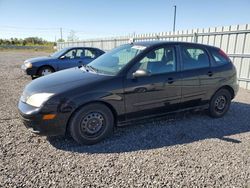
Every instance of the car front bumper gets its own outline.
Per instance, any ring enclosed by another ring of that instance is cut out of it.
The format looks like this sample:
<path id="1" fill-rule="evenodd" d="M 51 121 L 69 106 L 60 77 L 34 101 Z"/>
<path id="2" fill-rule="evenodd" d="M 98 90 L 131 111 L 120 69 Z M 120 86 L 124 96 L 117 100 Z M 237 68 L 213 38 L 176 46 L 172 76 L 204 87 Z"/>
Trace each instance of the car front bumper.
<path id="1" fill-rule="evenodd" d="M 63 135 L 65 134 L 67 121 L 65 121 L 62 117 L 62 115 L 56 113 L 56 107 L 50 106 L 49 108 L 43 109 L 33 107 L 21 101 L 19 101 L 18 108 L 23 122 L 26 127 L 26 128 L 30 129 L 33 133 L 46 136 L 50 136 Z M 49 114 L 53 114 L 51 113 L 56 114 L 55 118 L 49 120 L 45 120 L 43 119 L 44 115 Z"/>
<path id="2" fill-rule="evenodd" d="M 35 75 L 36 75 L 36 70 L 37 72 L 36 68 L 31 67 L 33 68 L 28 68 L 23 64 L 21 67 L 22 71 L 28 75 L 32 75 L 30 76 Z"/>

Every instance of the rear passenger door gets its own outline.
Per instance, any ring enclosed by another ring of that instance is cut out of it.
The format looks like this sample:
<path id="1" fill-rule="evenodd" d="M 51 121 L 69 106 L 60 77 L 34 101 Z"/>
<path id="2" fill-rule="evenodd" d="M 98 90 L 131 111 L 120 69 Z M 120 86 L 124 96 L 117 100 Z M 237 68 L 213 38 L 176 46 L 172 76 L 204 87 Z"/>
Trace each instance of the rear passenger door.
<path id="1" fill-rule="evenodd" d="M 206 50 L 203 46 L 192 45 L 186 44 L 182 44 L 184 45 L 180 45 L 180 54 L 182 61 L 181 65 L 182 75 L 182 97 L 181 102 L 184 108 L 185 107 L 191 107 L 203 104 L 205 101 L 207 89 L 207 85 L 211 82 L 212 73 L 210 69 L 210 61 L 209 56 Z"/>

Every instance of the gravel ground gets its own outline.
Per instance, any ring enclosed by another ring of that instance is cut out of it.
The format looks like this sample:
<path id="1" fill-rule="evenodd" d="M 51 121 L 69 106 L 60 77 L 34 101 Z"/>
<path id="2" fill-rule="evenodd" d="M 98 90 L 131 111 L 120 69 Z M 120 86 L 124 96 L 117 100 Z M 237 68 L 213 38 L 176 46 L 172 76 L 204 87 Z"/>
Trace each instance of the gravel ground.
<path id="1" fill-rule="evenodd" d="M 21 72 L 20 66 L 25 59 L 35 56 L 44 55 L 46 53 L 14 52 L 0 52 L 0 142 L 0 187 L 130 187 L 246 187 L 250 187 L 250 93 L 245 90 L 241 90 L 234 101 L 228 114 L 220 119 L 212 119 L 202 112 L 198 113 L 182 113 L 166 117 L 162 119 L 156 119 L 149 122 L 139 122 L 135 125 L 116 129 L 112 137 L 96 145 L 90 146 L 79 146 L 71 138 L 55 137 L 47 138 L 34 135 L 25 128 L 19 118 L 17 108 L 17 103 L 24 86 L 32 80 Z"/>

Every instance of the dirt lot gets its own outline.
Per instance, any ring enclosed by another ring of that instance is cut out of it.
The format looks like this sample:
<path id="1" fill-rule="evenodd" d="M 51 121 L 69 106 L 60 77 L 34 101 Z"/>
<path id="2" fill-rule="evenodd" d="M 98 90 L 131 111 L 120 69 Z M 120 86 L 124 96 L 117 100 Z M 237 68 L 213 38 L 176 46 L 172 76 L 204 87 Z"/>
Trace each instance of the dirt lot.
<path id="1" fill-rule="evenodd" d="M 138 122 L 138 124 L 117 129 L 112 137 L 99 144 L 92 146 L 79 146 L 70 138 L 66 139 L 62 137 L 50 138 L 36 136 L 28 131 L 23 125 L 18 115 L 17 103 L 24 87 L 31 79 L 21 72 L 20 66 L 25 59 L 35 56 L 46 55 L 41 53 L 19 52 L 0 52 L 0 142 L 0 187 L 80 187 L 160 187 L 164 186 L 173 187 L 250 187 L 250 93 L 242 89 L 234 101 L 228 114 L 220 119 L 212 119 L 204 113 L 183 113 L 170 116 L 163 119 L 146 122 Z"/>

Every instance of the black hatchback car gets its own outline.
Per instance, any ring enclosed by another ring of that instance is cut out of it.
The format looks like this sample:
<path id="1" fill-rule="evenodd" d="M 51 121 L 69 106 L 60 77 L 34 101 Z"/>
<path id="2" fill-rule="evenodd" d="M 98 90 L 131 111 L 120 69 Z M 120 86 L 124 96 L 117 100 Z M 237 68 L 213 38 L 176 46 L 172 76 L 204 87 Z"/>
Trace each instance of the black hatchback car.
<path id="1" fill-rule="evenodd" d="M 150 42 L 139 42 L 120 46 L 101 56 L 87 65 L 65 70 L 60 72 L 36 79 L 26 86 L 19 102 L 18 108 L 23 119 L 25 125 L 36 133 L 43 135 L 62 135 L 69 132 L 74 139 L 79 143 L 84 144 L 93 144 L 107 137 L 112 131 L 115 126 L 120 126 L 137 119 L 162 115 L 171 112 L 187 109 L 207 109 L 211 117 L 220 118 L 228 111 L 231 101 L 235 96 L 238 90 L 237 80 L 235 67 L 225 53 L 218 48 L 194 43 L 152 41 Z"/>
<path id="2" fill-rule="evenodd" d="M 27 59 L 21 67 L 26 74 L 31 76 L 32 78 L 37 77 L 44 76 L 60 70 L 62 70 L 74 67 L 81 65 L 85 65 L 89 63 L 101 55 L 105 53 L 105 52 L 97 48 L 85 47 L 67 47 L 49 56 L 32 58 L 31 59 Z"/>

